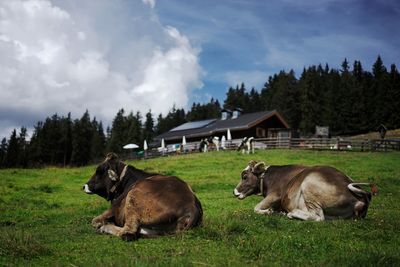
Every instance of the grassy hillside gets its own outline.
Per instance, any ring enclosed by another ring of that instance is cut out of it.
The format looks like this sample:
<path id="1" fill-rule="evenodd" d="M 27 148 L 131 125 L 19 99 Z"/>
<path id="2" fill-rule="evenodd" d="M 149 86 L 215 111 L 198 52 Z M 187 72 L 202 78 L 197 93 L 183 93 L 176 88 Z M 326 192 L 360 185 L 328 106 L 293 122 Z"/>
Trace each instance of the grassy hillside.
<path id="1" fill-rule="evenodd" d="M 381 139 L 380 134 L 377 132 L 369 132 L 371 133 L 356 135 L 357 136 L 352 136 L 351 139 L 357 139 L 355 140 L 366 139 Z M 400 137 L 400 129 L 396 129 L 394 130 L 388 130 L 385 137 L 387 139 L 399 139 Z"/>
<path id="2" fill-rule="evenodd" d="M 188 266 L 299 265 L 395 265 L 400 266 L 400 206 L 400 153 L 369 153 L 289 150 L 256 151 L 256 155 L 244 155 L 233 152 L 216 152 L 129 162 L 139 168 L 181 177 L 191 185 L 202 203 L 204 212 L 204 223 L 202 227 L 176 236 L 148 239 L 127 243 L 115 237 L 97 234 L 90 226 L 91 219 L 109 206 L 106 201 L 97 196 L 84 194 L 81 188 L 93 173 L 95 166 L 80 168 L 49 168 L 34 170 L 13 169 L 0 171 L 0 265 L 37 266 Z M 241 201 L 233 197 L 232 190 L 239 181 L 239 175 L 250 159 L 263 160 L 270 164 L 287 164 L 298 163 L 312 165 L 332 165 L 345 172 L 357 181 L 375 181 L 381 193 L 373 199 L 366 219 L 361 221 L 346 220 L 319 222 L 307 222 L 292 220 L 279 215 L 265 216 L 254 214 L 252 210 L 261 197 L 253 196 Z"/>

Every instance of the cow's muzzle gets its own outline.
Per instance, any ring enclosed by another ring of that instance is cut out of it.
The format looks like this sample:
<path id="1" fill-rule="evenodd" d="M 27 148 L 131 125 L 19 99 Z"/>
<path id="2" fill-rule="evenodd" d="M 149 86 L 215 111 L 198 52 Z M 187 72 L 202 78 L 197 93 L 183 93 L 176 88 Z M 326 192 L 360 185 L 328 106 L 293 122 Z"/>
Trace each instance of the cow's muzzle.
<path id="1" fill-rule="evenodd" d="M 239 199 L 244 199 L 245 197 L 246 196 L 242 193 L 241 193 L 235 188 L 233 191 L 234 196 L 238 198 Z"/>
<path id="2" fill-rule="evenodd" d="M 93 194 L 93 192 L 89 190 L 89 188 L 88 184 L 85 184 L 83 187 L 84 192 L 88 194 Z"/>

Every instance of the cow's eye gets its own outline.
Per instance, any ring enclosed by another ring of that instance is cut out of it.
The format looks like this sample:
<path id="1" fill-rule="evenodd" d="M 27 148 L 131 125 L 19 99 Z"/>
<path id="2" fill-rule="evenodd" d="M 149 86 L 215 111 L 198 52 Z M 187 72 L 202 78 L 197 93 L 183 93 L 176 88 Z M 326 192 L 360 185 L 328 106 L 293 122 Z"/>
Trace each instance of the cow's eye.
<path id="1" fill-rule="evenodd" d="M 244 175 L 243 178 L 243 180 L 246 180 L 247 179 L 247 175 Z"/>

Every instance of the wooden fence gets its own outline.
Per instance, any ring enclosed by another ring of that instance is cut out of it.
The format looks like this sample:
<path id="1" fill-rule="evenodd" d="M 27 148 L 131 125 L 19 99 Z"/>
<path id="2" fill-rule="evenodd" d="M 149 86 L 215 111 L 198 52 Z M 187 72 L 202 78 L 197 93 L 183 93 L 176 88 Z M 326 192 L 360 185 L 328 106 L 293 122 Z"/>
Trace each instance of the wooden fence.
<path id="1" fill-rule="evenodd" d="M 400 139 L 395 139 L 391 140 L 387 139 L 363 140 L 352 139 L 348 138 L 279 138 L 281 139 L 273 138 L 266 138 L 264 139 L 256 139 L 256 147 L 265 149 L 276 148 L 299 149 L 306 149 L 329 150 L 342 150 L 347 151 L 351 150 L 358 151 L 400 151 Z"/>
<path id="2" fill-rule="evenodd" d="M 351 151 L 375 151 L 379 152 L 394 151 L 400 151 L 400 139 L 386 139 L 364 140 L 358 140 L 347 138 L 260 138 L 254 140 L 254 145 L 255 149 L 299 149 L 322 150 Z M 191 143 L 187 143 L 184 147 L 179 144 L 173 145 L 169 145 L 164 149 L 153 149 L 146 151 L 141 151 L 134 154 L 125 155 L 125 158 L 133 159 L 161 157 L 163 156 L 185 154 L 195 153 L 199 152 L 199 142 L 195 142 Z M 241 142 L 241 139 L 234 139 L 225 143 L 225 148 L 220 148 L 220 151 L 227 150 L 236 150 Z M 213 151 L 216 150 L 214 146 L 208 149 Z"/>

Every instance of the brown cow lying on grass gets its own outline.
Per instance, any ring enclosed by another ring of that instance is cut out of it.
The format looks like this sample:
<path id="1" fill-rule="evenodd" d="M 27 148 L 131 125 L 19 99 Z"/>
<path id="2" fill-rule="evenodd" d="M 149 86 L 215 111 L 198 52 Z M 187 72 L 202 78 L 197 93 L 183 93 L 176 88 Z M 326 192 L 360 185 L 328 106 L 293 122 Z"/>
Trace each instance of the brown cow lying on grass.
<path id="1" fill-rule="evenodd" d="M 202 220 L 202 208 L 200 203 L 188 184 L 176 177 L 149 173 L 143 171 L 127 165 L 120 161 L 115 154 L 111 153 L 107 155 L 106 160 L 97 167 L 96 171 L 87 183 L 83 188 L 86 193 L 91 194 L 96 194 L 112 202 L 111 208 L 106 211 L 92 220 L 92 226 L 102 233 L 106 233 L 118 236 L 125 240 L 132 240 L 142 236 L 156 236 L 173 234 L 200 225 Z"/>
<path id="2" fill-rule="evenodd" d="M 364 185 L 370 186 L 373 193 L 377 194 L 377 189 L 375 185 L 370 183 L 355 183 L 346 175 L 333 167 L 323 166 L 308 167 L 299 165 L 271 166 L 267 166 L 262 162 L 250 161 L 248 165 L 243 171 L 241 175 L 241 181 L 234 190 L 234 195 L 239 199 L 243 199 L 248 196 L 254 194 L 260 194 L 265 198 L 255 206 L 255 212 L 261 214 L 271 214 L 274 212 L 285 212 L 289 218 L 295 218 L 303 220 L 312 220 L 319 221 L 329 219 L 365 218 L 371 198 L 371 193 L 362 190 L 359 186 Z"/>

